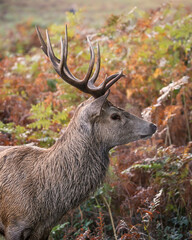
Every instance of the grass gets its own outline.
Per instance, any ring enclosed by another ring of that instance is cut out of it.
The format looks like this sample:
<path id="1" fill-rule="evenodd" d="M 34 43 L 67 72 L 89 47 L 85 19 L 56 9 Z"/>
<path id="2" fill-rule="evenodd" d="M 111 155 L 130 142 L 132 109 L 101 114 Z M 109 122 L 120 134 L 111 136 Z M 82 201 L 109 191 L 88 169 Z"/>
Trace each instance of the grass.
<path id="1" fill-rule="evenodd" d="M 86 1 L 82 0 L 76 0 L 72 2 L 71 0 L 45 0 L 47 1 L 41 0 L 0 0 L 0 22 L 1 20 L 0 32 L 2 33 L 8 29 L 13 29 L 15 24 L 31 19 L 34 23 L 44 25 L 48 25 L 52 23 L 56 23 L 60 24 L 65 23 L 65 13 L 66 11 L 83 9 L 84 13 L 83 15 L 86 23 L 87 24 L 94 27 L 99 26 L 104 22 L 105 18 L 111 14 L 119 14 L 123 12 L 130 11 L 133 7 L 137 6 L 141 9 L 148 9 L 160 6 L 159 0 L 146 0 L 143 5 L 143 0 L 112 0 L 108 1 L 98 0 L 97 1 L 93 0 Z M 173 4 L 182 4 L 185 6 L 192 6 L 192 2 L 189 0 L 175 0 Z"/>

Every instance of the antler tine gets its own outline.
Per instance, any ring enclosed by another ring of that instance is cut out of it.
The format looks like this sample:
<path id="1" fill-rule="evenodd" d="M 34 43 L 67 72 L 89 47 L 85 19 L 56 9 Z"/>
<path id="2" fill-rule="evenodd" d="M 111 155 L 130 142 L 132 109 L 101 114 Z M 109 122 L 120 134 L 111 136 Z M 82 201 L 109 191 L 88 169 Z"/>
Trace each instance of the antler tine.
<path id="1" fill-rule="evenodd" d="M 68 48 L 68 37 L 67 24 L 65 27 L 65 36 L 63 44 L 64 44 L 63 50 L 64 52 L 63 51 L 64 57 L 64 71 L 66 68 L 67 73 L 73 78 L 77 80 L 70 71 L 67 65 Z"/>
<path id="2" fill-rule="evenodd" d="M 119 79 L 124 76 L 122 72 L 115 74 L 105 78 L 105 80 L 98 86 L 93 85 L 98 77 L 100 70 L 100 61 L 101 61 L 99 44 L 97 44 L 97 61 L 96 68 L 92 76 L 91 78 L 91 76 L 93 69 L 95 61 L 95 55 L 92 44 L 91 43 L 88 37 L 87 36 L 88 45 L 89 43 L 90 55 L 90 61 L 88 70 L 83 80 L 77 79 L 70 71 L 67 65 L 68 47 L 68 41 L 67 26 L 66 24 L 65 33 L 65 37 L 64 42 L 61 37 L 61 60 L 60 60 L 55 56 L 51 43 L 47 29 L 46 31 L 47 45 L 45 42 L 37 26 L 36 28 L 37 32 L 40 42 L 42 46 L 41 47 L 44 53 L 48 56 L 52 63 L 56 71 L 61 77 L 62 79 L 77 88 L 86 93 L 90 93 L 93 97 L 97 98 L 103 95 L 104 95 L 107 91 L 109 95 L 109 88 Z"/>
<path id="3" fill-rule="evenodd" d="M 95 61 L 95 56 L 93 48 L 91 43 L 89 39 L 89 37 L 87 37 L 88 45 L 89 43 L 90 53 L 90 61 L 88 71 L 83 81 L 86 85 L 90 80 L 89 80 L 92 73 Z"/>
<path id="4" fill-rule="evenodd" d="M 119 73 L 115 73 L 117 74 L 114 74 L 108 77 L 106 77 L 104 81 L 100 84 L 98 88 L 101 89 L 99 90 L 104 92 L 109 88 L 106 88 L 107 82 L 108 84 L 111 80 L 116 79 L 117 76 L 119 76 Z M 112 86 L 115 82 L 115 81 L 110 85 Z M 117 81 L 119 78 L 116 80 Z"/>
<path id="5" fill-rule="evenodd" d="M 97 63 L 95 71 L 93 75 L 89 81 L 90 85 L 89 83 L 90 88 L 92 84 L 93 88 L 94 90 L 95 88 L 94 84 L 96 80 L 98 77 L 100 70 L 100 60 L 101 62 L 100 57 L 100 48 L 98 43 L 97 45 Z"/>
<path id="6" fill-rule="evenodd" d="M 43 39 L 43 38 L 40 32 L 38 27 L 36 25 L 36 29 L 38 36 L 39 39 L 41 44 L 41 48 L 45 54 L 49 57 L 48 54 L 48 48 L 44 40 Z M 57 62 L 58 63 L 61 61 L 55 56 L 55 59 Z"/>
<path id="7" fill-rule="evenodd" d="M 68 34 L 67 25 L 65 25 L 65 49 L 64 47 L 65 53 L 65 60 L 67 63 L 68 49 Z"/>
<path id="8" fill-rule="evenodd" d="M 37 34 L 41 44 L 41 48 L 46 55 L 48 56 L 47 51 L 47 46 L 44 41 L 38 27 L 36 25 L 36 28 Z"/>
<path id="9" fill-rule="evenodd" d="M 62 36 L 60 40 L 61 42 L 61 58 L 59 67 L 59 71 L 58 74 L 63 78 L 67 77 L 68 78 L 73 78 L 76 82 L 78 79 L 77 80 L 69 70 L 67 64 L 67 59 L 66 61 L 67 57 L 66 52 L 67 51 L 66 46 L 66 41 L 63 41 L 62 38 Z"/>
<path id="10" fill-rule="evenodd" d="M 53 51 L 51 43 L 48 32 L 48 30 L 46 30 L 47 44 L 47 52 L 48 56 L 51 61 L 53 65 L 57 70 L 58 67 L 59 62 L 60 64 L 60 60 L 56 58 L 56 57 Z"/>
<path id="11" fill-rule="evenodd" d="M 97 44 L 97 63 L 95 71 L 93 74 L 93 75 L 90 80 L 89 79 L 87 86 L 88 84 L 88 87 L 92 93 L 92 95 L 96 98 L 100 96 L 105 94 L 105 90 L 103 86 L 104 83 L 101 83 L 97 88 L 94 84 L 98 77 L 100 70 L 100 51 L 99 44 Z"/>
<path id="12" fill-rule="evenodd" d="M 97 87 L 96 88 L 93 84 L 96 80 L 98 76 L 100 68 L 100 51 L 99 44 L 97 45 L 98 53 L 97 66 L 95 71 L 92 77 L 92 79 L 90 79 L 88 83 L 91 90 L 95 92 L 95 95 L 103 95 L 114 83 L 120 79 L 120 78 L 125 76 L 122 71 L 119 73 L 114 74 L 108 77 Z M 89 84 L 90 83 L 92 84 Z"/>
<path id="13" fill-rule="evenodd" d="M 65 35 L 64 48 L 63 45 L 63 41 L 61 45 L 62 50 L 61 59 L 62 64 L 60 64 L 60 70 L 66 69 L 68 74 L 74 79 L 74 80 L 79 81 L 69 70 L 67 64 L 68 46 L 68 39 L 67 28 L 67 24 L 65 30 Z M 89 43 L 90 53 L 90 61 L 88 71 L 85 77 L 81 82 L 82 85 L 87 84 L 88 81 L 92 73 L 93 67 L 94 67 L 95 57 L 94 51 L 90 41 L 88 37 L 87 36 L 88 45 Z"/>
<path id="14" fill-rule="evenodd" d="M 65 71 L 66 69 L 66 74 L 73 78 L 76 81 L 83 85 L 86 84 L 89 79 L 92 72 L 92 71 L 94 64 L 95 58 L 93 48 L 91 44 L 89 38 L 88 41 L 90 48 L 90 53 L 91 55 L 89 67 L 88 71 L 83 81 L 78 81 L 80 80 L 76 78 L 70 71 L 67 65 L 68 48 L 68 39 L 67 24 L 65 27 L 65 36 L 64 47 L 62 46 L 63 49 L 62 52 L 64 51 L 64 57 L 62 53 L 63 59 L 63 65 L 62 63 L 63 68 L 62 70 L 60 66 L 60 70 Z"/>
<path id="15" fill-rule="evenodd" d="M 61 47 L 61 57 L 59 69 L 61 73 L 62 72 L 64 65 L 64 63 L 66 59 L 65 60 L 65 55 L 64 50 L 65 52 L 64 48 L 65 50 L 63 41 L 62 37 L 60 37 Z"/>
<path id="16" fill-rule="evenodd" d="M 119 73 L 115 73 L 117 74 L 114 74 L 108 77 L 106 76 L 105 80 L 104 80 L 106 84 L 116 77 L 117 75 L 118 77 Z"/>
<path id="17" fill-rule="evenodd" d="M 64 74 L 66 73 L 68 76 L 69 77 L 73 78 L 75 81 L 79 81 L 70 71 L 67 65 L 68 48 L 68 39 L 67 28 L 67 24 L 65 27 L 65 38 L 63 42 L 62 37 L 61 38 L 61 57 L 62 65 L 60 62 L 60 71 L 63 75 Z M 64 77 L 59 74 L 62 78 Z"/>
<path id="18" fill-rule="evenodd" d="M 116 82 L 122 77 L 126 77 L 125 76 L 123 73 L 123 71 L 119 72 L 121 73 L 115 74 L 107 78 L 106 81 L 107 85 L 106 83 L 105 89 L 106 91 Z M 113 76 L 112 80 L 110 77 L 112 77 Z"/>

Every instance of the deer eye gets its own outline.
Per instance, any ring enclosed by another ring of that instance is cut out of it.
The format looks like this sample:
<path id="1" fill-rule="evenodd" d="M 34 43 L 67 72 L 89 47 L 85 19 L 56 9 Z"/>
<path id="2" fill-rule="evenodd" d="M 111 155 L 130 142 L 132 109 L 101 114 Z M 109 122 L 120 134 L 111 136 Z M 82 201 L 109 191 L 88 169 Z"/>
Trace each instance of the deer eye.
<path id="1" fill-rule="evenodd" d="M 111 116 L 111 119 L 114 120 L 121 120 L 121 118 L 119 114 L 115 113 L 114 112 Z"/>

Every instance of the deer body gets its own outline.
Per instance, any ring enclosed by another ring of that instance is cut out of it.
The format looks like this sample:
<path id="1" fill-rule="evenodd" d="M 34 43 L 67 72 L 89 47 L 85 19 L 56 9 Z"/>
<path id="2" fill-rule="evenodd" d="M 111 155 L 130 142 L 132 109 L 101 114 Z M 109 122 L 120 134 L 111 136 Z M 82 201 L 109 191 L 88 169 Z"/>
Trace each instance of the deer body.
<path id="1" fill-rule="evenodd" d="M 94 191 L 103 180 L 108 166 L 109 161 L 107 151 L 91 136 L 85 134 L 85 129 L 78 129 L 73 120 L 61 138 L 49 149 L 43 149 L 35 147 L 21 146 L 8 148 L 0 153 L 0 207 L 0 218 L 5 227 L 20 218 L 21 224 L 24 224 L 23 228 L 30 232 L 30 239 L 44 239 L 45 235 L 44 231 L 48 228 L 48 235 L 53 226 L 61 219 L 66 212 L 76 207 L 89 196 L 90 192 Z M 12 215 L 17 215 L 15 220 Z M 18 228 L 21 228 L 20 223 Z"/>
<path id="2" fill-rule="evenodd" d="M 103 182 L 109 163 L 108 152 L 114 146 L 123 144 L 143 138 L 150 137 L 156 130 L 156 126 L 112 105 L 107 99 L 109 93 L 108 88 L 112 85 L 107 85 L 112 80 L 114 82 L 123 75 L 120 73 L 107 78 L 102 87 L 99 91 L 95 92 L 96 87 L 91 87 L 85 92 L 91 92 L 93 88 L 93 97 L 79 105 L 68 127 L 64 133 L 51 148 L 45 149 L 30 146 L 0 147 L 0 232 L 5 236 L 6 240 L 47 240 L 51 230 L 69 210 L 75 208 L 83 201 Z M 67 74 L 66 78 L 68 79 L 73 77 L 64 63 Z M 50 51 L 50 45 L 48 50 L 42 42 L 45 52 Z M 53 60 L 53 56 L 49 57 Z M 62 57 L 66 59 L 66 55 Z"/>

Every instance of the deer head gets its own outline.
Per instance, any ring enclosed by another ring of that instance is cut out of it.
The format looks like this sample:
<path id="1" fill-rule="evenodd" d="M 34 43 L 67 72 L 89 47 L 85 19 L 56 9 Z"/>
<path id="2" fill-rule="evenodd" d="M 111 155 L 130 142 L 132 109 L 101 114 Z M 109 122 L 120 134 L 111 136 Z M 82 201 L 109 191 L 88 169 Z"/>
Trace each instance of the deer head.
<path id="1" fill-rule="evenodd" d="M 112 105 L 107 99 L 109 92 L 109 88 L 119 79 L 123 76 L 122 72 L 106 77 L 99 86 L 95 86 L 95 82 L 98 76 L 100 68 L 100 57 L 99 44 L 97 48 L 98 54 L 96 69 L 92 75 L 95 58 L 93 48 L 88 38 L 91 56 L 88 71 L 83 80 L 80 80 L 73 76 L 67 65 L 68 42 L 67 39 L 67 28 L 65 34 L 65 41 L 61 40 L 61 61 L 56 57 L 53 51 L 47 31 L 47 44 L 46 45 L 37 27 L 37 32 L 44 52 L 49 58 L 56 71 L 61 77 L 65 81 L 83 91 L 92 95 L 88 100 L 79 105 L 67 129 L 59 139 L 53 146 L 46 150 L 38 147 L 26 146 L 2 147 L 0 149 L 0 233 L 4 234 L 6 239 L 26 239 L 47 240 L 50 231 L 70 209 L 74 209 L 83 201 L 97 188 L 104 179 L 109 162 L 108 153 L 109 149 L 115 146 L 137 140 L 150 137 L 156 130 L 156 126 Z"/>
<path id="2" fill-rule="evenodd" d="M 128 143 L 136 140 L 149 138 L 156 132 L 156 126 L 152 123 L 143 120 L 121 109 L 116 107 L 106 99 L 110 92 L 110 87 L 124 75 L 122 71 L 107 77 L 104 80 L 99 86 L 95 86 L 95 82 L 98 77 L 100 69 L 100 52 L 99 43 L 97 46 L 97 61 L 96 68 L 93 74 L 92 74 L 95 61 L 95 54 L 91 43 L 88 37 L 87 38 L 90 50 L 90 61 L 88 70 L 83 80 L 77 79 L 70 71 L 67 65 L 68 46 L 67 27 L 66 25 L 65 36 L 65 40 L 61 40 L 61 59 L 58 59 L 54 54 L 48 32 L 46 30 L 47 44 L 45 42 L 38 28 L 37 27 L 37 32 L 43 52 L 48 56 L 55 70 L 63 80 L 84 92 L 92 95 L 92 97 L 78 106 L 73 121 L 89 135 L 92 134 L 96 140 L 105 145 L 107 149 L 109 149 L 115 146 Z"/>

